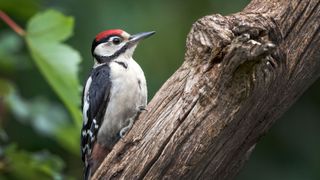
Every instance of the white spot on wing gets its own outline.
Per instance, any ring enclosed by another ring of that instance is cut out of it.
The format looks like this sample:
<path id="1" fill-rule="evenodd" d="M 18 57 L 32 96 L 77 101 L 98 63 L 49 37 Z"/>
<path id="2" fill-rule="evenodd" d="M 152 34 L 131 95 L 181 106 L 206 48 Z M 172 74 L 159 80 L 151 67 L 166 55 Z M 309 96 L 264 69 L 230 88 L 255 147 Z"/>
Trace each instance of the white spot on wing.
<path id="1" fill-rule="evenodd" d="M 100 128 L 99 127 L 99 125 L 97 123 L 96 119 L 93 119 L 94 127 L 96 129 Z"/>
<path id="2" fill-rule="evenodd" d="M 91 137 L 91 142 L 94 142 L 95 138 L 95 136 Z"/>
<path id="3" fill-rule="evenodd" d="M 88 133 L 91 138 L 93 136 L 93 132 L 89 129 L 88 131 L 87 129 L 87 135 Z"/>
<path id="4" fill-rule="evenodd" d="M 87 135 L 86 131 L 82 131 L 82 136 L 86 136 Z"/>

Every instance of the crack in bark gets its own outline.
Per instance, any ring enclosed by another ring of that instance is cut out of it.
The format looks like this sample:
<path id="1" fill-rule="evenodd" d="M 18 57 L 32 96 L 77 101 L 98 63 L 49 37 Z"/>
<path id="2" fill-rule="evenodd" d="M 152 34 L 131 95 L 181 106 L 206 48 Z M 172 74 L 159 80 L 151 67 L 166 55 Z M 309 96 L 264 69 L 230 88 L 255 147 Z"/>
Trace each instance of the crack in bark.
<path id="1" fill-rule="evenodd" d="M 306 5 L 303 7 L 302 12 L 300 12 L 294 13 L 299 10 L 300 10 L 299 8 L 295 9 L 292 14 L 298 14 L 298 15 L 293 22 L 289 28 L 286 32 L 284 38 L 288 38 L 287 37 L 290 33 L 290 31 L 291 33 L 294 27 L 295 29 L 297 24 L 301 19 L 302 15 L 304 14 L 306 10 L 309 5 L 310 1 L 308 1 Z M 297 4 L 297 7 L 299 7 L 300 3 L 300 1 L 298 6 Z"/>
<path id="2" fill-rule="evenodd" d="M 309 18 L 313 15 L 315 14 L 315 10 L 319 7 L 320 3 L 320 1 L 318 1 L 315 6 L 314 5 L 311 11 L 307 17 L 304 21 L 302 25 L 300 26 L 303 27 L 304 27 L 306 23 L 307 24 L 309 22 Z"/>

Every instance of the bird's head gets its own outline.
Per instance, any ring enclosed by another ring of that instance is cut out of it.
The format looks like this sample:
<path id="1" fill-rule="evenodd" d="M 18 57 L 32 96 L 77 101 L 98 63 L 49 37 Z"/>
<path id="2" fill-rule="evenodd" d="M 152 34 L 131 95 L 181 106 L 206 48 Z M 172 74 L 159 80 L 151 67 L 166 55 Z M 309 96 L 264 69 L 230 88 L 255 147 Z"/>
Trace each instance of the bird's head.
<path id="1" fill-rule="evenodd" d="M 98 64 L 110 61 L 122 55 L 123 55 L 129 58 L 133 55 L 134 50 L 140 40 L 144 39 L 154 34 L 155 33 L 154 31 L 150 32 L 144 32 L 133 35 L 131 35 L 124 31 L 120 29 L 111 29 L 113 30 L 108 30 L 101 32 L 97 35 L 93 41 L 92 46 L 91 52 L 95 60 Z"/>

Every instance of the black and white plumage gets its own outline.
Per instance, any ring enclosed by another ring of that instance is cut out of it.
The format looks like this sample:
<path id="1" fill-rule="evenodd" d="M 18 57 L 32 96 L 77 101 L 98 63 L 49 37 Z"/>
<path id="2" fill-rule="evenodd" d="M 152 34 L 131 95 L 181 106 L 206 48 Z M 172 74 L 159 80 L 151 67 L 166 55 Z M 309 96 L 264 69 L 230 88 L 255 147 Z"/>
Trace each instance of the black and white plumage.
<path id="1" fill-rule="evenodd" d="M 132 58 L 133 53 L 139 41 L 155 33 L 153 32 L 142 33 L 135 35 L 130 35 L 124 31 L 120 30 L 109 30 L 101 32 L 97 35 L 92 44 L 92 53 L 95 63 L 89 77 L 86 82 L 83 92 L 82 106 L 83 116 L 83 125 L 81 135 L 81 145 L 82 159 L 85 163 L 85 179 L 89 179 L 92 174 L 98 167 L 107 153 L 111 150 L 113 146 L 131 127 L 138 114 L 145 108 L 147 101 L 147 90 L 145 77 L 143 72 L 139 65 Z"/>

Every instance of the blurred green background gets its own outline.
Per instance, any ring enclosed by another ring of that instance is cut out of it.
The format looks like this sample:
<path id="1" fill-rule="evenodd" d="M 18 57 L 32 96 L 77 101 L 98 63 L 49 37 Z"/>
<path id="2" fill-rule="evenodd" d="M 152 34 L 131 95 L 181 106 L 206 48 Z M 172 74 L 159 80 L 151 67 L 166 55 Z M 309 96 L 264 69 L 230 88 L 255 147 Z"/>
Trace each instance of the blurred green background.
<path id="1" fill-rule="evenodd" d="M 80 179 L 82 172 L 82 163 L 80 159 L 79 138 L 79 128 L 77 124 L 81 121 L 76 110 L 71 115 L 64 104 L 68 104 L 61 95 L 57 96 L 57 91 L 45 75 L 48 68 L 43 68 L 35 58 L 37 53 L 31 45 L 38 42 L 30 37 L 24 38 L 16 34 L 1 21 L 0 26 L 0 179 Z M 74 18 L 74 26 L 73 35 L 64 43 L 79 52 L 82 60 L 75 72 L 81 84 L 87 76 L 92 64 L 90 53 L 91 43 L 95 35 L 102 30 L 113 28 L 121 28 L 130 33 L 155 30 L 158 34 L 140 44 L 135 53 L 135 58 L 144 70 L 147 78 L 150 99 L 172 73 L 181 65 L 184 55 L 186 36 L 193 22 L 202 16 L 217 13 L 225 15 L 240 11 L 250 0 L 200 0 L 196 1 L 186 0 L 165 0 L 161 1 L 149 0 L 138 0 L 134 1 L 126 0 L 113 1 L 101 0 L 58 0 L 54 1 L 44 0 L 0 0 L 0 10 L 4 11 L 20 25 L 26 29 L 31 18 L 37 13 L 52 9 Z M 236 179 L 240 180 L 263 179 L 283 180 L 320 179 L 320 83 L 318 80 L 300 99 L 273 127 L 257 146 L 250 160 Z M 74 90 L 80 93 L 81 89 L 75 80 Z M 72 107 L 77 107 L 80 102 L 73 102 Z M 75 63 L 81 59 L 74 58 L 78 60 L 69 60 Z M 45 50 L 54 54 L 51 48 Z M 31 24 L 27 32 L 33 28 Z"/>

